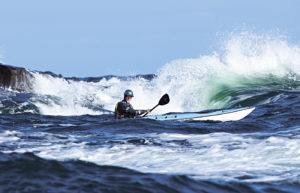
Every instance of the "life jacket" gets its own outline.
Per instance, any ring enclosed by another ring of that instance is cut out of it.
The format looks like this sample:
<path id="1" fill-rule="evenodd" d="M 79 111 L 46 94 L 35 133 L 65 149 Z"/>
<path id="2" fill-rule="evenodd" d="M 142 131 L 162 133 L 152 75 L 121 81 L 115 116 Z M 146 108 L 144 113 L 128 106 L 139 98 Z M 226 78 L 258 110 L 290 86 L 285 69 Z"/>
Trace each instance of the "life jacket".
<path id="1" fill-rule="evenodd" d="M 140 115 L 146 112 L 146 110 L 134 110 L 131 104 L 125 101 L 125 100 L 121 100 L 123 101 L 118 102 L 116 106 L 115 107 L 115 117 L 116 119 L 127 118 L 135 118 L 135 117 Z M 121 105 L 123 106 L 118 106 Z"/>
<path id="2" fill-rule="evenodd" d="M 118 106 L 120 102 L 118 102 L 115 107 L 115 118 L 118 119 L 129 118 L 133 118 L 136 116 L 132 116 L 128 114 L 124 114 L 123 112 L 123 114 L 118 111 Z"/>

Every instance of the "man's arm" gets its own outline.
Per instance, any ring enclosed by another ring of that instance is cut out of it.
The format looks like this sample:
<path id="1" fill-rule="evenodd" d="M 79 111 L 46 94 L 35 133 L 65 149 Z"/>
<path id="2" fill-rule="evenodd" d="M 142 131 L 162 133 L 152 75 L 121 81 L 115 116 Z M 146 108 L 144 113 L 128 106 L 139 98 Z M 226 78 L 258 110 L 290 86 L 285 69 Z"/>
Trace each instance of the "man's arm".
<path id="1" fill-rule="evenodd" d="M 136 115 L 141 115 L 147 112 L 147 110 L 134 110 L 136 111 Z"/>
<path id="2" fill-rule="evenodd" d="M 118 112 L 122 114 L 126 114 L 131 116 L 135 116 L 138 115 L 138 111 L 133 109 L 133 107 L 129 104 L 124 102 L 120 102 L 118 105 Z"/>
<path id="3" fill-rule="evenodd" d="M 130 104 L 123 102 L 119 102 L 117 107 L 117 111 L 122 114 L 126 114 L 131 116 L 135 116 L 145 114 L 143 113 L 149 112 L 147 113 L 152 112 L 148 109 L 149 110 L 134 110 L 134 109 L 131 104 Z"/>

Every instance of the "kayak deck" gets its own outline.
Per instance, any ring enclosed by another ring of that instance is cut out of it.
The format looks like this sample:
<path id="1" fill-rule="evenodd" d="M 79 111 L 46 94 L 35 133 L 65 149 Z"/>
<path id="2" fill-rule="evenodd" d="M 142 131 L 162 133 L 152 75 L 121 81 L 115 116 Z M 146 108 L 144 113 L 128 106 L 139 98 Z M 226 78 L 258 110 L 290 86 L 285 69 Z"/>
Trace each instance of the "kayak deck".
<path id="1" fill-rule="evenodd" d="M 172 113 L 161 115 L 151 115 L 143 118 L 156 120 L 171 121 L 223 121 L 221 122 L 230 121 L 236 121 L 242 119 L 251 113 L 255 108 L 256 107 L 248 107 L 244 108 L 225 109 L 221 110 L 213 110 L 208 112 L 188 113 Z"/>

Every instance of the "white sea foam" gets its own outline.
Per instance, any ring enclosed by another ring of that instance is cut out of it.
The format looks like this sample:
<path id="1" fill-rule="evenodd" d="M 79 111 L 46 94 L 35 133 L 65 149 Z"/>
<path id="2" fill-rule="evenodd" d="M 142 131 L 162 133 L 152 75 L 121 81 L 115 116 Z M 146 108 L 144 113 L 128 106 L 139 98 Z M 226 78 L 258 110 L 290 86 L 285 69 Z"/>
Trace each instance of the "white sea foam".
<path id="1" fill-rule="evenodd" d="M 257 138 L 258 134 L 242 134 L 214 133 L 201 135 L 195 134 L 170 134 L 166 133 L 158 134 L 152 134 L 148 135 L 120 135 L 117 137 L 127 139 L 130 137 L 146 138 L 163 145 L 137 145 L 129 142 L 97 146 L 90 147 L 86 142 L 77 142 L 78 138 L 75 136 L 62 140 L 48 133 L 45 142 L 41 141 L 37 144 L 28 142 L 24 143 L 20 142 L 20 148 L 16 149 L 16 152 L 33 152 L 42 158 L 60 160 L 66 160 L 75 159 L 92 162 L 101 165 L 109 165 L 120 166 L 137 170 L 143 172 L 177 174 L 186 174 L 198 178 L 205 179 L 209 179 L 213 178 L 225 180 L 234 180 L 239 177 L 244 176 L 254 176 L 247 181 L 269 181 L 287 179 L 285 178 L 293 179 L 297 177 L 297 172 L 300 168 L 299 162 L 300 160 L 300 136 L 293 136 L 293 139 L 286 140 L 286 137 L 277 137 Z M 184 140 L 185 146 L 180 141 Z M 290 173 L 286 177 L 286 172 Z"/>
<path id="2" fill-rule="evenodd" d="M 0 144 L 2 143 L 16 141 L 20 139 L 18 136 L 20 133 L 16 131 L 3 131 L 5 132 L 1 132 L 0 135 Z"/>
<path id="3" fill-rule="evenodd" d="M 151 81 L 146 80 L 142 78 L 130 80 L 121 80 L 117 78 L 113 78 L 108 80 L 104 79 L 96 83 L 90 83 L 82 81 L 68 81 L 62 78 L 54 78 L 48 75 L 43 75 L 38 73 L 34 73 L 35 79 L 35 84 L 34 89 L 36 94 L 53 96 L 57 98 L 48 98 L 46 102 L 36 101 L 34 102 L 39 108 L 42 114 L 63 115 L 101 114 L 97 107 L 104 106 L 104 109 L 113 110 L 115 105 L 122 97 L 124 90 L 131 89 L 134 91 L 135 95 L 133 102 L 133 106 L 138 109 L 144 109 L 153 107 L 164 93 L 169 93 L 171 100 L 167 107 L 160 107 L 156 109 L 154 113 L 197 111 L 209 108 L 217 108 L 225 106 L 226 100 L 211 102 L 210 99 L 215 91 L 215 85 L 220 83 L 239 87 L 241 78 L 253 80 L 270 75 L 280 78 L 285 77 L 289 77 L 293 80 L 298 78 L 294 75 L 300 75 L 300 48 L 296 45 L 292 45 L 282 38 L 265 35 L 258 35 L 245 32 L 233 35 L 224 42 L 221 51 L 215 52 L 209 55 L 188 59 L 180 59 L 172 61 L 158 70 L 158 76 Z"/>

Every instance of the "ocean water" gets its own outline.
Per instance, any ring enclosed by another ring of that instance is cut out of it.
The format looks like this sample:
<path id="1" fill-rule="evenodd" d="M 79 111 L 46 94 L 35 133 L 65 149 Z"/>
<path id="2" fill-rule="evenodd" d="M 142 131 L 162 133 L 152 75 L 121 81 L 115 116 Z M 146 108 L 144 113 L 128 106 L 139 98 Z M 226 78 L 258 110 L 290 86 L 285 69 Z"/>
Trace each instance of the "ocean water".
<path id="1" fill-rule="evenodd" d="M 0 192 L 7 192 L 300 192 L 300 47 L 282 38 L 268 35 L 260 35 L 244 32 L 230 36 L 214 53 L 196 58 L 174 60 L 160 68 L 155 75 L 125 76 L 110 76 L 91 78 L 67 78 L 31 71 L 33 88 L 30 92 L 22 92 L 7 88 L 0 88 Z M 115 120 L 111 112 L 118 101 L 122 99 L 123 91 L 128 88 L 133 90 L 135 95 L 132 104 L 137 109 L 153 108 L 164 93 L 169 93 L 171 101 L 168 105 L 158 107 L 152 114 L 160 114 L 172 112 L 196 112 L 200 110 L 255 106 L 256 110 L 242 120 L 233 122 L 169 122 L 141 119 Z"/>

